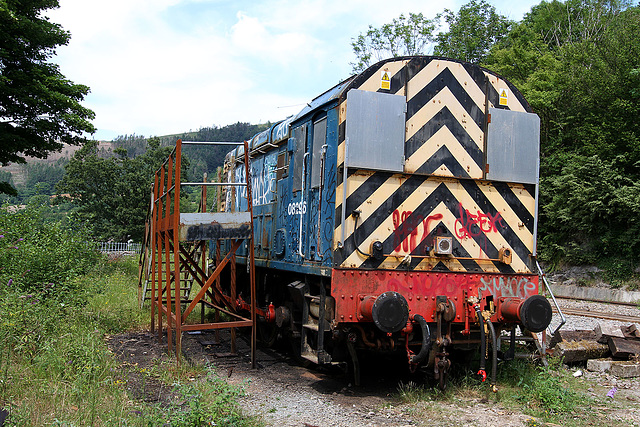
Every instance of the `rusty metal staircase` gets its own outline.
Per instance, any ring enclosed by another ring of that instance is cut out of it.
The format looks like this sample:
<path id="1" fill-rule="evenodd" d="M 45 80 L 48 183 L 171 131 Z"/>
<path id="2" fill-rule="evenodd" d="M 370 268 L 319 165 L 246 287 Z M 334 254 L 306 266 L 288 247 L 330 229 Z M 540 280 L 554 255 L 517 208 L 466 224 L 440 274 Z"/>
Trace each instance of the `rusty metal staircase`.
<path id="1" fill-rule="evenodd" d="M 181 182 L 182 145 L 192 144 L 209 145 L 234 143 L 190 142 L 178 140 L 172 153 L 155 175 L 148 229 L 146 255 L 141 255 L 139 286 L 140 305 L 146 300 L 150 300 L 151 322 L 150 329 L 162 341 L 163 321 L 166 327 L 168 349 L 171 353 L 175 334 L 175 351 L 178 363 L 181 357 L 181 338 L 184 331 L 231 329 L 231 347 L 233 352 L 235 348 L 235 328 L 251 327 L 251 361 L 255 367 L 256 318 L 255 289 L 255 265 L 253 245 L 253 219 L 249 157 L 245 155 L 246 182 L 239 183 Z M 247 186 L 247 212 L 206 212 L 206 190 L 208 186 Z M 246 240 L 248 249 L 247 266 L 250 294 L 249 310 L 240 311 L 236 293 L 236 252 Z M 202 202 L 197 212 L 189 213 L 180 211 L 180 189 L 185 186 L 201 186 Z M 204 308 L 215 310 L 215 322 L 205 323 Z M 200 323 L 189 317 L 199 303 L 201 308 Z M 229 241 L 230 250 L 221 258 L 219 249 L 223 241 Z M 208 254 L 210 242 L 214 242 L 216 249 L 215 257 Z M 224 281 L 222 274 L 227 267 L 232 270 Z M 199 290 L 192 297 L 192 288 L 199 285 Z M 221 321 L 220 313 L 224 313 L 227 321 Z M 249 146 L 245 140 L 244 145 L 246 154 Z"/>
<path id="2" fill-rule="evenodd" d="M 145 302 L 151 300 L 151 271 L 152 267 L 151 258 L 151 239 L 145 235 L 142 246 L 139 263 L 139 278 L 138 289 L 139 305 L 141 309 L 144 307 Z M 181 300 L 183 305 L 188 302 L 195 279 L 193 275 L 188 271 L 183 269 L 180 273 L 180 288 Z M 190 254 L 191 259 L 198 263 L 204 254 L 200 245 L 187 245 L 187 250 Z M 165 269 L 166 260 L 162 258 L 160 268 Z M 171 252 L 169 261 L 170 266 L 174 261 L 174 256 Z M 147 221 L 147 228 L 150 234 L 150 225 Z M 150 209 L 149 216 L 153 213 Z M 206 197 L 204 201 L 206 204 Z"/>

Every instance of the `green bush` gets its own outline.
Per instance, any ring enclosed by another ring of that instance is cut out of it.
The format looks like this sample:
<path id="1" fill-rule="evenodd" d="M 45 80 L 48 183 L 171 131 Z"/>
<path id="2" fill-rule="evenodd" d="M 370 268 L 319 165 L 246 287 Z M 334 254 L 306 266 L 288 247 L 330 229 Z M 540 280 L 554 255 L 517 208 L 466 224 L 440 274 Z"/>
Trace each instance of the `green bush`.
<path id="1" fill-rule="evenodd" d="M 86 293 L 73 279 L 88 272 L 101 256 L 91 249 L 83 232 L 63 227 L 60 222 L 45 223 L 38 208 L 32 206 L 25 209 L 12 212 L 5 208 L 0 209 L 0 290 L 17 291 L 43 298 L 52 298 L 64 303 L 84 300 Z"/>
<path id="2" fill-rule="evenodd" d="M 518 360 L 503 364 L 499 370 L 500 380 L 517 388 L 516 400 L 526 405 L 527 409 L 533 413 L 548 417 L 553 416 L 563 417 L 570 414 L 580 405 L 585 403 L 585 397 L 574 390 L 570 382 L 574 378 L 568 378 L 566 373 L 562 369 L 561 359 L 556 358 L 548 358 L 549 366 L 536 366 L 528 361 Z"/>
<path id="3" fill-rule="evenodd" d="M 640 209 L 640 183 L 630 178 L 627 159 L 623 156 L 618 156 L 609 162 L 596 156 L 589 157 L 571 154 L 555 157 L 558 164 L 552 165 L 548 159 L 546 169 L 560 172 L 548 173 L 541 183 L 540 258 L 554 265 L 560 262 L 575 264 L 595 264 L 604 269 L 608 278 L 612 280 L 628 280 L 634 272 L 632 267 L 640 258 L 640 240 L 636 239 L 640 231 L 640 217 L 636 214 Z"/>

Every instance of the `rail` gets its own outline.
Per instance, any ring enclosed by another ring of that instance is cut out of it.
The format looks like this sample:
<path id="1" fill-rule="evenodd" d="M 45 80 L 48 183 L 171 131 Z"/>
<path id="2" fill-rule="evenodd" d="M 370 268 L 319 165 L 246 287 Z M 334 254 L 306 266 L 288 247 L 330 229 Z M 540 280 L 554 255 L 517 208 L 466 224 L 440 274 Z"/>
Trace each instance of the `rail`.
<path id="1" fill-rule="evenodd" d="M 616 314 L 598 311 L 589 311 L 581 309 L 566 308 L 566 306 L 563 310 L 565 314 L 575 316 L 588 317 L 601 319 L 618 321 L 623 322 L 636 323 L 640 323 L 640 317 L 636 316 L 620 314 Z"/>

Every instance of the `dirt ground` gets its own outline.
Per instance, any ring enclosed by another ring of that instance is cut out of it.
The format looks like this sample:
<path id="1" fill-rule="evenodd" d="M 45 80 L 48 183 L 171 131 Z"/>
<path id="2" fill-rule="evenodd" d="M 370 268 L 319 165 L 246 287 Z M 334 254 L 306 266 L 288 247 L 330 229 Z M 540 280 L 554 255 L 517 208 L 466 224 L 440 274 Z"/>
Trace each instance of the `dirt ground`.
<path id="1" fill-rule="evenodd" d="M 228 332 L 222 332 L 220 341 L 216 342 L 214 333 L 183 334 L 183 353 L 188 360 L 197 364 L 213 365 L 218 375 L 243 388 L 245 395 L 238 400 L 245 412 L 260 417 L 268 426 L 299 426 L 314 427 L 337 426 L 351 427 L 362 426 L 529 426 L 542 424 L 530 416 L 488 400 L 483 395 L 457 396 L 452 399 L 406 403 L 399 400 L 398 389 L 409 388 L 412 381 L 421 384 L 428 380 L 423 376 L 413 376 L 406 372 L 402 362 L 386 359 L 362 360 L 362 384 L 358 387 L 351 385 L 351 378 L 338 369 L 300 366 L 284 348 L 271 349 L 258 346 L 257 357 L 257 369 L 251 369 L 248 339 L 240 335 L 237 341 L 238 350 L 236 355 L 230 355 Z M 181 397 L 157 378 L 146 373 L 161 360 L 174 360 L 167 355 L 166 338 L 161 345 L 149 332 L 133 332 L 107 338 L 109 347 L 121 363 L 123 375 L 131 396 L 136 399 L 163 405 L 180 402 Z M 598 404 L 594 409 L 602 423 L 595 425 L 640 426 L 640 382 L 636 379 L 621 380 L 604 374 L 594 374 L 582 369 L 581 381 L 587 382 L 585 387 Z M 606 392 L 616 386 L 617 392 L 613 399 L 606 397 Z"/>

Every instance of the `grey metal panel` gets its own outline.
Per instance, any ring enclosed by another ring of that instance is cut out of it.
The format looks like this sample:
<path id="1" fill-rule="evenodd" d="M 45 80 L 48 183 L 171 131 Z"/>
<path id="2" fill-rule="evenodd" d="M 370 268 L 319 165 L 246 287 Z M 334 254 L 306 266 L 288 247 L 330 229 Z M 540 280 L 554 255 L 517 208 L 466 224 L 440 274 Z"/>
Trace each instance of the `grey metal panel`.
<path id="1" fill-rule="evenodd" d="M 293 174 L 292 178 L 293 182 L 293 191 L 299 191 L 302 187 L 302 179 L 304 155 L 306 148 L 307 128 L 306 124 L 293 129 L 293 137 L 295 146 L 295 150 L 293 156 Z"/>
<path id="2" fill-rule="evenodd" d="M 320 186 L 321 182 L 321 169 L 320 171 L 322 152 L 322 148 L 326 141 L 327 119 L 328 118 L 324 117 L 322 119 L 315 122 L 313 126 L 313 137 L 311 159 L 312 164 L 311 167 L 311 188 L 316 188 Z"/>
<path id="3" fill-rule="evenodd" d="M 222 212 L 217 213 L 181 213 L 180 218 L 179 233 L 180 241 L 192 241 L 214 239 L 244 239 L 251 236 L 251 216 L 250 212 L 238 212 L 234 213 Z"/>
<path id="4" fill-rule="evenodd" d="M 503 181 L 515 183 L 522 183 L 537 184 L 539 179 L 539 157 L 540 119 L 536 114 L 500 109 L 490 108 L 489 113 L 491 117 L 487 133 L 487 155 L 488 171 L 486 178 L 490 180 Z"/>
<path id="5" fill-rule="evenodd" d="M 404 151 L 406 100 L 405 96 L 351 89 L 347 94 L 346 131 L 346 136 L 348 147 L 347 167 L 363 168 L 399 172 L 403 172 L 404 162 Z"/>

